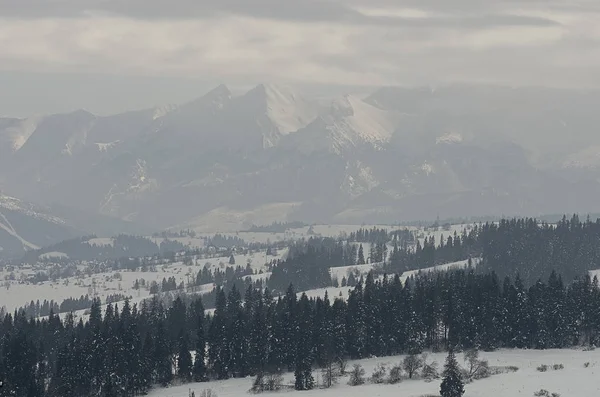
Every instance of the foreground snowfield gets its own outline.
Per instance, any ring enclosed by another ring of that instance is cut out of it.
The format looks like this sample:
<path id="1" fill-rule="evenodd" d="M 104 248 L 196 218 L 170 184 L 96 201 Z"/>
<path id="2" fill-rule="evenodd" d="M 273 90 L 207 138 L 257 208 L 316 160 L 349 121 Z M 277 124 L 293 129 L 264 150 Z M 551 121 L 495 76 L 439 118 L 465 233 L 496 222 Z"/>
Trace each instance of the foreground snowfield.
<path id="1" fill-rule="evenodd" d="M 501 350 L 489 353 L 481 352 L 480 358 L 488 360 L 490 366 L 518 366 L 518 372 L 497 375 L 466 385 L 464 397 L 517 397 L 522 396 L 533 397 L 535 392 L 545 389 L 552 393 L 558 393 L 563 397 L 591 397 L 600 396 L 600 350 L 588 351 L 564 349 L 539 351 L 533 350 Z M 288 391 L 264 393 L 271 397 L 299 395 L 304 397 L 321 396 L 377 397 L 423 397 L 429 395 L 438 396 L 441 379 L 428 383 L 423 380 L 405 380 L 395 385 L 383 385 L 369 384 L 353 387 L 347 385 L 348 377 L 340 379 L 339 384 L 330 389 L 318 389 L 300 392 Z M 216 392 L 218 397 L 233 397 L 247 395 L 252 383 L 252 378 L 236 379 L 203 383 L 196 383 L 155 390 L 148 397 L 188 397 L 189 390 L 195 391 L 196 396 L 200 396 L 201 391 L 209 388 Z M 402 360 L 403 356 L 397 356 L 356 361 L 365 367 L 367 378 L 378 363 L 396 364 Z M 445 353 L 437 353 L 428 355 L 427 362 L 436 361 L 440 370 L 444 367 Z M 535 369 L 542 364 L 564 364 L 564 370 L 549 370 L 545 372 L 539 372 Z M 460 365 L 464 365 L 462 354 L 456 356 Z M 293 381 L 293 374 L 286 374 L 285 381 Z M 315 378 L 320 379 L 320 371 L 314 371 Z M 354 362 L 349 362 L 349 370 Z M 584 363 L 589 363 L 587 369 Z"/>

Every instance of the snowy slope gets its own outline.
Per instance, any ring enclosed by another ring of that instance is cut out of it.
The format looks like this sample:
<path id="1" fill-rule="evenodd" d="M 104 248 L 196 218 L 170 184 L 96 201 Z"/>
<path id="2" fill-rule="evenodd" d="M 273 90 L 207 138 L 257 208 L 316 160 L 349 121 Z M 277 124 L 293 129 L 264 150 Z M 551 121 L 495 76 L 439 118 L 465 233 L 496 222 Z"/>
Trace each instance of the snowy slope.
<path id="1" fill-rule="evenodd" d="M 309 101 L 287 88 L 272 84 L 261 84 L 241 96 L 234 98 L 230 107 L 227 112 L 230 123 L 227 129 L 238 132 L 236 138 L 244 141 L 248 139 L 259 139 L 263 149 L 276 146 L 281 138 L 306 126 L 316 118 L 319 112 L 319 105 L 315 102 Z"/>
<path id="2" fill-rule="evenodd" d="M 314 151 L 325 150 L 338 154 L 342 153 L 350 149 L 358 147 L 366 143 L 375 147 L 381 147 L 389 141 L 401 117 L 398 113 L 379 109 L 350 94 L 333 100 L 329 109 L 321 114 L 316 120 L 294 135 L 288 144 L 297 147 L 301 152 L 309 153 Z"/>
<path id="3" fill-rule="evenodd" d="M 493 352 L 480 352 L 480 358 L 489 361 L 489 365 L 502 367 L 511 366 L 519 367 L 516 372 L 495 375 L 466 385 L 464 397 L 531 397 L 542 388 L 565 397 L 590 397 L 600 395 L 600 384 L 596 381 L 600 373 L 600 350 L 592 351 L 570 350 L 560 350 L 529 351 L 521 350 L 501 350 Z M 329 389 L 317 389 L 299 392 L 290 391 L 272 392 L 265 394 L 274 397 L 292 396 L 319 397 L 337 396 L 358 397 L 367 396 L 390 397 L 412 397 L 439 396 L 441 379 L 430 382 L 419 379 L 414 380 L 404 379 L 401 383 L 394 385 L 368 384 L 352 387 L 347 385 L 348 376 L 340 379 L 338 384 Z M 247 395 L 253 379 L 247 378 L 189 384 L 151 391 L 148 397 L 188 397 L 191 389 L 197 397 L 204 389 L 211 389 L 220 397 L 235 397 Z M 354 363 L 362 364 L 368 378 L 379 363 L 393 365 L 401 362 L 405 356 L 396 356 L 352 361 L 347 364 L 350 369 Z M 442 370 L 445 359 L 445 353 L 432 353 L 427 356 L 427 362 L 438 362 L 438 368 Z M 535 369 L 542 364 L 563 364 L 565 369 L 557 371 L 539 372 Z M 283 377 L 286 384 L 293 384 L 293 373 L 288 373 Z M 465 366 L 462 355 L 456 355 L 460 365 Z M 316 369 L 313 373 L 316 380 L 320 379 L 320 374 Z M 587 369 L 584 363 L 589 363 Z"/>
<path id="4" fill-rule="evenodd" d="M 112 271 L 87 275 L 85 263 L 77 266 L 82 274 L 58 280 L 54 282 L 50 280 L 38 283 L 20 282 L 24 279 L 42 269 L 24 265 L 12 270 L 0 270 L 0 280 L 5 280 L 13 272 L 15 280 L 5 281 L 0 289 L 0 307 L 4 305 L 9 312 L 29 303 L 31 299 L 53 300 L 59 304 L 66 298 L 78 298 L 85 295 L 101 297 L 103 304 L 107 296 L 118 293 L 133 297 L 137 301 L 150 296 L 148 288 L 153 280 L 158 283 L 173 276 L 178 284 L 182 282 L 187 283 L 195 277 L 198 272 L 207 266 L 212 272 L 217 269 L 224 271 L 229 264 L 229 257 L 200 258 L 196 256 L 190 265 L 178 260 L 162 265 L 156 266 L 156 271 L 126 270 Z M 263 279 L 268 276 L 266 264 L 273 260 L 287 258 L 288 249 L 282 249 L 272 256 L 266 256 L 266 250 L 247 254 L 234 254 L 235 265 L 245 267 L 248 263 L 255 273 L 263 273 L 250 276 L 254 280 Z M 112 244 L 111 239 L 94 239 L 93 244 Z M 136 280 L 144 281 L 145 286 L 136 291 L 133 287 Z M 59 257 L 65 254 L 54 252 L 45 255 Z M 202 286 L 203 291 L 210 292 L 212 285 Z M 84 311 L 77 311 L 76 315 L 81 316 Z"/>
<path id="5" fill-rule="evenodd" d="M 584 169 L 596 169 L 600 167 L 600 146 L 591 146 L 581 150 L 568 156 L 562 164 L 563 168 L 571 169 L 575 169 L 579 168 Z"/>
<path id="6" fill-rule="evenodd" d="M 0 194 L 0 248 L 0 256 L 17 256 L 28 250 L 37 249 L 41 246 L 53 243 L 75 236 L 78 232 L 63 219 L 52 215 L 48 209 L 8 196 Z"/>
<path id="7" fill-rule="evenodd" d="M 3 148 L 8 151 L 14 152 L 20 149 L 26 142 L 36 129 L 42 118 L 41 116 L 27 118 L 25 119 L 16 119 L 0 121 L 0 151 Z"/>

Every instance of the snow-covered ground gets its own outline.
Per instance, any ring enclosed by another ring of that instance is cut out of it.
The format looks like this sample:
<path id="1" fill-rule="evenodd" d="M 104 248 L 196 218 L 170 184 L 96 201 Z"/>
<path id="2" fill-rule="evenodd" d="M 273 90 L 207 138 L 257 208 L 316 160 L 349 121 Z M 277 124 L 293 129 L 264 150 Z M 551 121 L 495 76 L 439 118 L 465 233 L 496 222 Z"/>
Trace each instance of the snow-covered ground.
<path id="1" fill-rule="evenodd" d="M 344 276 L 347 280 L 349 276 L 352 273 L 359 278 L 362 276 L 366 277 L 366 275 L 375 267 L 373 266 L 382 265 L 381 263 L 372 263 L 368 264 L 358 265 L 330 268 L 331 279 L 337 279 L 340 284 Z"/>
<path id="2" fill-rule="evenodd" d="M 464 397 L 533 397 L 535 392 L 544 389 L 552 393 L 559 393 L 561 397 L 594 397 L 600 395 L 600 350 L 593 351 L 569 350 L 501 350 L 489 353 L 481 352 L 479 358 L 488 360 L 490 366 L 517 366 L 519 371 L 492 376 L 466 385 Z M 334 396 L 361 397 L 365 395 L 375 397 L 410 397 L 439 396 L 441 379 L 432 381 L 406 379 L 396 385 L 378 384 L 367 384 L 354 387 L 347 385 L 348 376 L 340 379 L 338 384 L 329 389 L 318 389 L 300 392 L 288 391 L 266 393 L 265 395 L 273 397 L 298 395 L 306 397 L 317 396 Z M 212 389 L 218 397 L 236 397 L 247 395 L 252 383 L 252 378 L 248 378 L 190 384 L 154 390 L 147 397 L 188 397 L 189 390 L 194 391 L 196 396 L 200 396 L 203 389 Z M 361 364 L 366 372 L 366 377 L 370 376 L 377 364 L 382 363 L 393 365 L 400 363 L 404 357 L 397 356 L 362 360 L 348 363 L 348 371 L 354 362 Z M 445 353 L 428 354 L 427 362 L 437 361 L 440 371 L 444 365 Z M 563 364 L 565 369 L 540 372 L 535 369 L 542 364 Z M 285 374 L 285 383 L 293 382 L 293 374 Z M 456 356 L 460 365 L 464 366 L 463 358 L 461 354 Z M 320 379 L 320 371 L 313 371 L 316 380 Z"/>
<path id="3" fill-rule="evenodd" d="M 449 229 L 445 231 L 441 226 L 436 230 L 426 230 L 423 228 L 418 229 L 417 233 L 417 237 L 421 245 L 423 245 L 426 238 L 433 236 L 435 241 L 436 245 L 439 246 L 443 236 L 445 242 L 449 236 L 453 236 L 455 232 L 459 235 L 466 229 L 468 233 L 469 231 L 475 224 L 459 224 L 451 225 Z"/>
<path id="4" fill-rule="evenodd" d="M 198 272 L 208 265 L 211 270 L 219 269 L 223 272 L 229 265 L 229 257 L 216 257 L 218 258 L 195 259 L 191 265 L 187 265 L 182 261 L 156 266 L 156 271 L 133 271 L 123 270 L 71 277 L 59 280 L 42 282 L 35 284 L 23 281 L 30 275 L 36 272 L 28 266 L 16 268 L 12 271 L 6 269 L 0 272 L 0 307 L 5 306 L 8 311 L 12 311 L 33 301 L 53 300 L 59 304 L 66 298 L 77 298 L 87 295 L 100 297 L 104 303 L 106 297 L 117 293 L 142 299 L 150 296 L 148 288 L 132 289 L 136 280 L 144 280 L 147 287 L 154 281 L 160 284 L 164 278 L 174 277 L 178 285 L 182 280 L 186 284 L 195 278 Z M 287 249 L 278 250 L 277 255 L 271 256 L 266 256 L 266 250 L 245 255 L 234 255 L 235 265 L 245 267 L 249 263 L 252 269 L 257 272 L 267 273 L 266 264 L 273 260 L 284 258 L 287 254 Z M 264 274 L 258 274 L 251 277 L 255 280 L 268 277 Z M 12 272 L 15 280 L 7 280 Z"/>
<path id="5" fill-rule="evenodd" d="M 458 269 L 464 268 L 468 267 L 468 260 L 462 260 L 464 261 L 459 261 L 422 269 L 409 271 L 403 273 L 400 277 L 401 281 L 404 283 L 409 277 L 418 275 L 420 273 L 440 272 Z M 479 258 L 473 258 L 472 261 L 472 266 L 475 267 L 479 262 Z"/>

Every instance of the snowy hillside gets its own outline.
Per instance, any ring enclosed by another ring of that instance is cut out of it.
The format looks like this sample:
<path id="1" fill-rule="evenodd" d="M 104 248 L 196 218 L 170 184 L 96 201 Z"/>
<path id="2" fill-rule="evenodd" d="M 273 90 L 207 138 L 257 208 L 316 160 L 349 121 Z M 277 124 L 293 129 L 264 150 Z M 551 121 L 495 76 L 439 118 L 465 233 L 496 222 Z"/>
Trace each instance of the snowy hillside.
<path id="1" fill-rule="evenodd" d="M 480 353 L 480 358 L 488 361 L 491 367 L 518 367 L 517 371 L 492 376 L 466 385 L 464 397 L 533 397 L 535 393 L 542 389 L 567 397 L 588 397 L 600 395 L 600 387 L 596 379 L 600 374 L 600 351 L 564 350 L 529 351 L 525 350 L 502 350 Z M 369 383 L 359 386 L 348 386 L 348 375 L 340 379 L 338 384 L 329 389 L 317 389 L 299 392 L 288 391 L 270 392 L 266 395 L 274 397 L 293 396 L 297 395 L 311 397 L 342 396 L 357 397 L 366 395 L 384 397 L 412 397 L 439 396 L 441 380 L 406 379 L 395 385 Z M 201 396 L 201 392 L 206 389 L 212 389 L 218 397 L 235 397 L 247 395 L 254 379 L 248 378 L 190 384 L 154 390 L 147 396 L 152 397 L 189 397 L 189 390 L 194 391 L 196 396 Z M 397 356 L 353 361 L 348 363 L 348 369 L 355 363 L 364 366 L 366 379 L 371 376 L 378 364 L 394 365 L 402 362 L 404 356 Z M 438 368 L 442 369 L 446 353 L 432 353 L 427 356 L 427 362 L 438 362 Z M 555 371 L 539 372 L 536 367 L 563 363 L 564 369 Z M 293 374 L 289 373 L 284 376 L 285 383 L 293 383 Z M 457 355 L 459 365 L 465 366 L 461 355 Z M 315 379 L 322 379 L 319 371 L 314 371 Z"/>
<path id="2" fill-rule="evenodd" d="M 138 301 L 151 295 L 148 288 L 153 281 L 160 284 L 162 280 L 174 277 L 177 284 L 182 282 L 186 284 L 195 278 L 197 273 L 205 267 L 213 271 L 217 269 L 224 271 L 229 264 L 229 257 L 215 257 L 213 258 L 195 258 L 190 265 L 180 261 L 157 266 L 155 271 L 135 271 L 123 270 L 88 274 L 86 263 L 76 266 L 80 274 L 55 281 L 49 280 L 36 283 L 27 282 L 28 278 L 34 275 L 43 268 L 37 266 L 23 265 L 13 270 L 7 268 L 0 272 L 0 280 L 3 280 L 0 290 L 0 307 L 5 306 L 8 311 L 27 305 L 32 299 L 51 300 L 59 303 L 68 298 L 76 298 L 87 295 L 101 298 L 103 303 L 108 296 L 114 294 L 121 294 L 132 297 Z M 248 263 L 256 273 L 267 272 L 266 264 L 272 260 L 286 258 L 287 250 L 279 250 L 275 256 L 267 256 L 265 251 L 252 253 L 247 255 L 234 255 L 236 266 L 246 267 Z M 99 244 L 103 243 L 110 244 L 110 239 L 95 239 L 92 243 Z M 143 285 L 141 289 L 133 289 L 136 279 Z M 263 275 L 257 274 L 254 278 L 258 279 Z M 213 289 L 206 287 L 206 293 Z M 62 253 L 53 253 L 58 257 Z M 89 266 L 94 266 L 90 261 Z"/>
<path id="3" fill-rule="evenodd" d="M 381 147 L 389 141 L 397 126 L 400 116 L 394 112 L 385 111 L 368 104 L 356 97 L 350 95 L 346 95 L 331 102 L 330 108 L 312 123 L 300 130 L 285 144 L 296 146 L 301 152 L 308 153 L 324 150 L 337 154 L 341 154 L 351 149 L 367 144 L 377 147 Z"/>
<path id="4" fill-rule="evenodd" d="M 51 214 L 48 209 L 8 196 L 0 195 L 0 256 L 13 256 L 20 255 L 26 251 L 36 249 L 44 245 L 48 245 L 76 235 L 77 231 L 63 219 Z"/>

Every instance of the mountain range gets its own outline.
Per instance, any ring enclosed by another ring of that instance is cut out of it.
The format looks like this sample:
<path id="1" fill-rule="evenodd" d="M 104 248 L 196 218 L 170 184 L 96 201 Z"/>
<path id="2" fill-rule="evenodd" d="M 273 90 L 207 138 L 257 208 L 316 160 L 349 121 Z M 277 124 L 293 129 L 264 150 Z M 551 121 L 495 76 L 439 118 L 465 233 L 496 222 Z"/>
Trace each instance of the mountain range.
<path id="1" fill-rule="evenodd" d="M 548 213 L 591 212 L 600 211 L 600 135 L 596 130 L 600 124 L 600 93 L 530 87 L 518 88 L 476 85 L 455 85 L 421 88 L 383 87 L 365 98 L 345 94 L 325 104 L 275 84 L 262 84 L 237 97 L 223 84 L 192 102 L 100 117 L 82 109 L 66 114 L 0 119 L 0 187 L 5 194 L 45 207 L 50 214 L 60 212 L 61 217 L 81 220 L 75 229 L 94 231 L 95 221 L 114 222 L 112 229 L 161 230 L 169 228 L 193 228 L 199 231 L 235 231 L 254 224 L 296 220 L 307 222 L 368 223 L 485 215 L 534 215 Z"/>

